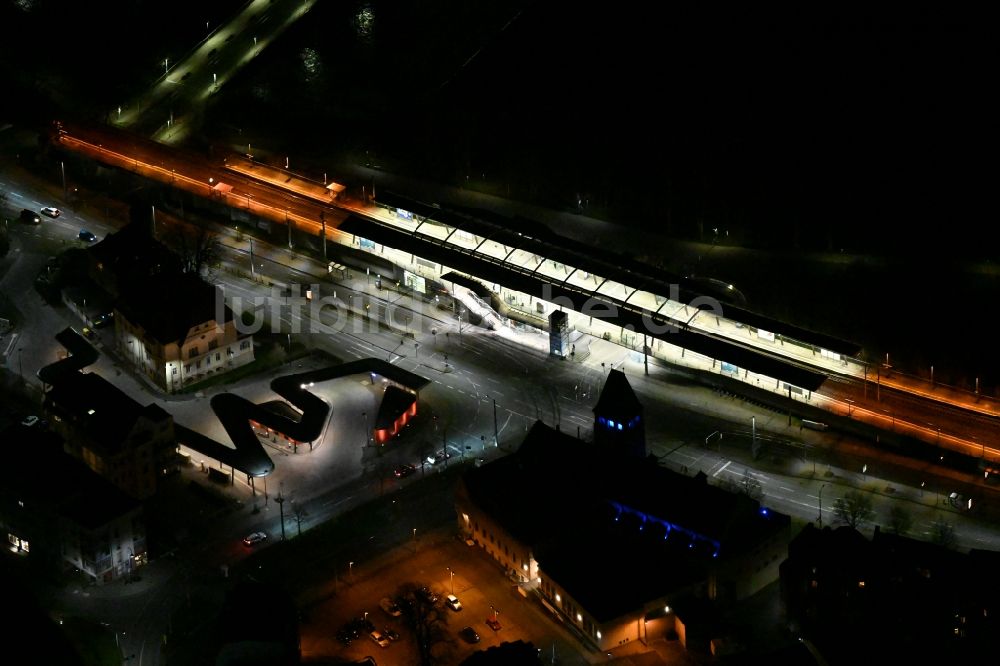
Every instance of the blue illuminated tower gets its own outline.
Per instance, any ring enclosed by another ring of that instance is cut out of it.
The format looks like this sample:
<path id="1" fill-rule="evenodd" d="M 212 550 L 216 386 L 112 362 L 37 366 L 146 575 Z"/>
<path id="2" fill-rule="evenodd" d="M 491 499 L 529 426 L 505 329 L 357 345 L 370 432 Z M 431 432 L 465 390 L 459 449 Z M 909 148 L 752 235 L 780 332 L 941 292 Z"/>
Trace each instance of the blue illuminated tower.
<path id="1" fill-rule="evenodd" d="M 611 370 L 607 378 L 597 403 L 594 408 L 594 439 L 597 446 L 602 452 L 616 456 L 646 457 L 646 451 L 643 407 L 637 398 L 624 373 L 618 370 Z"/>

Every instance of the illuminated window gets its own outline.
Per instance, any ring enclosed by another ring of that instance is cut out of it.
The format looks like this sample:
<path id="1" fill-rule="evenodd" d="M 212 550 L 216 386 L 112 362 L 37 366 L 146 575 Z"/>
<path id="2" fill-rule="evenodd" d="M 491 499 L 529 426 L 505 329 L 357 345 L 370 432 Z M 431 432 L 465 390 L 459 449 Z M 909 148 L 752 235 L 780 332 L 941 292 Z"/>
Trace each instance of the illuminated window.
<path id="1" fill-rule="evenodd" d="M 602 637 L 602 635 L 600 631 L 598 630 L 596 633 L 597 638 L 600 640 Z"/>
<path id="2" fill-rule="evenodd" d="M 581 614 L 577 612 L 576 617 L 576 618 L 578 622 L 582 622 L 583 619 Z"/>
<path id="3" fill-rule="evenodd" d="M 865 587 L 865 581 L 862 580 L 858 582 L 858 587 L 862 589 Z"/>
<path id="4" fill-rule="evenodd" d="M 561 597 L 559 593 L 557 593 L 556 592 L 555 599 L 557 602 L 561 602 Z"/>
<path id="5" fill-rule="evenodd" d="M 617 424 L 617 428 L 620 432 L 623 428 L 623 427 L 621 423 L 619 423 Z"/>

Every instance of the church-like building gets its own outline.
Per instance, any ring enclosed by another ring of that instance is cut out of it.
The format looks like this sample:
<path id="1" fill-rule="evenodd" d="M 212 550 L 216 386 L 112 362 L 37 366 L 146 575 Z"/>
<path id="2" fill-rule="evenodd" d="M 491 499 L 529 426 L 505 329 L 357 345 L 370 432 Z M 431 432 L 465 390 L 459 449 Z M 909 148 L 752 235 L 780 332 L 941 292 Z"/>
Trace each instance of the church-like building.
<path id="1" fill-rule="evenodd" d="M 690 477 L 660 466 L 655 458 L 646 455 L 644 410 L 623 372 L 611 370 L 596 406 L 593 442 L 583 441 L 537 421 L 515 453 L 465 473 L 455 495 L 460 532 L 498 562 L 524 594 L 537 594 L 550 611 L 560 616 L 582 641 L 598 649 L 609 649 L 676 629 L 685 641 L 685 620 L 678 608 L 696 606 L 692 601 L 735 600 L 749 596 L 777 578 L 778 565 L 785 554 L 790 535 L 790 518 L 768 509 L 752 498 L 710 485 L 704 473 Z"/>

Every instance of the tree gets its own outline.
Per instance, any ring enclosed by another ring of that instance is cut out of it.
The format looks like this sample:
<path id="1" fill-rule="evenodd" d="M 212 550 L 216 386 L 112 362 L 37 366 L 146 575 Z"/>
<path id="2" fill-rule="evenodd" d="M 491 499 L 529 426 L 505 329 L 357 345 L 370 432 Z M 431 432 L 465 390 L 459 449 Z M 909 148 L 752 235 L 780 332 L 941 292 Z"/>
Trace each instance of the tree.
<path id="1" fill-rule="evenodd" d="M 912 516 L 906 509 L 897 505 L 891 508 L 889 514 L 889 527 L 892 533 L 902 536 L 906 534 L 912 527 Z"/>
<path id="2" fill-rule="evenodd" d="M 834 511 L 837 518 L 844 523 L 855 529 L 859 529 L 869 522 L 873 516 L 872 502 L 870 496 L 866 493 L 855 490 L 851 490 L 843 497 L 836 500 L 834 507 Z"/>
<path id="3" fill-rule="evenodd" d="M 305 507 L 299 502 L 293 500 L 292 504 L 293 516 L 296 523 L 298 536 L 301 536 L 301 525 L 304 519 L 308 517 L 309 514 Z"/>
<path id="4" fill-rule="evenodd" d="M 200 226 L 194 228 L 175 224 L 164 237 L 164 242 L 179 256 L 183 271 L 201 276 L 203 270 L 213 265 L 221 258 L 221 248 L 217 235 L 205 228 Z"/>
<path id="5" fill-rule="evenodd" d="M 406 623 L 412 631 L 416 642 L 421 666 L 429 666 L 438 661 L 432 654 L 433 648 L 439 644 L 454 645 L 446 631 L 448 617 L 439 606 L 431 602 L 420 590 L 427 589 L 409 581 L 400 586 L 397 593 Z"/>
<path id="6" fill-rule="evenodd" d="M 739 485 L 740 492 L 755 500 L 762 500 L 764 493 L 761 483 L 751 473 L 749 468 L 745 468 L 744 473 Z"/>

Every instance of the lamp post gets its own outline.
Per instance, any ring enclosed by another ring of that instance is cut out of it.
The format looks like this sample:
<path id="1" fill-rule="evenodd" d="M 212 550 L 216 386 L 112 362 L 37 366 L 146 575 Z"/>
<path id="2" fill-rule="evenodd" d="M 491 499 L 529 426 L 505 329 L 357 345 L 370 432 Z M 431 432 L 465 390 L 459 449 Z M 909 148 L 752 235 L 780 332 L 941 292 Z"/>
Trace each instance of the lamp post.
<path id="1" fill-rule="evenodd" d="M 320 217 L 322 228 L 322 241 L 323 257 L 325 261 L 327 258 L 327 236 L 326 227 L 325 214 L 322 210 L 320 213 Z"/>
<path id="2" fill-rule="evenodd" d="M 281 538 L 283 542 L 286 538 L 285 531 L 285 527 L 283 515 L 283 506 L 285 499 L 282 493 L 282 491 L 279 487 L 279 493 L 277 496 L 275 501 L 278 503 L 279 507 L 281 530 Z M 283 486 L 283 482 L 281 485 Z"/>
<path id="3" fill-rule="evenodd" d="M 251 271 L 251 275 L 255 278 L 255 272 L 253 252 L 253 238 L 249 236 L 249 254 Z"/>
<path id="4" fill-rule="evenodd" d="M 350 560 L 349 565 L 349 577 L 351 581 L 352 583 L 353 581 L 353 566 L 354 562 Z"/>
<path id="5" fill-rule="evenodd" d="M 362 447 L 367 447 L 370 442 L 370 437 L 369 422 L 367 412 L 363 412 L 362 416 L 364 417 L 365 421 L 365 430 L 364 435 L 365 441 Z"/>
<path id="6" fill-rule="evenodd" d="M 454 575 L 455 575 L 454 571 L 449 568 L 451 567 L 447 567 L 450 577 L 450 591 L 453 596 L 454 594 Z"/>
<path id="7" fill-rule="evenodd" d="M 823 517 L 822 510 L 822 495 L 823 489 L 829 484 L 825 483 L 821 486 L 818 497 L 819 503 L 819 510 L 818 523 L 820 528 L 822 528 L 822 521 Z"/>

